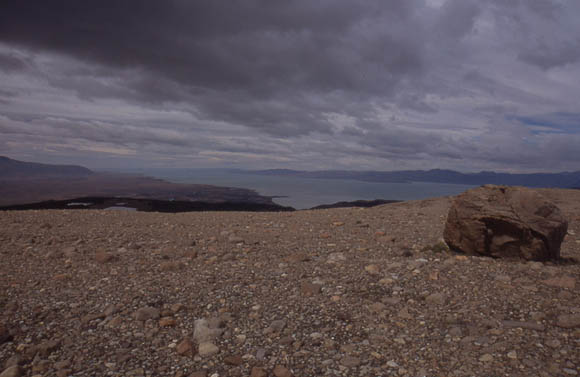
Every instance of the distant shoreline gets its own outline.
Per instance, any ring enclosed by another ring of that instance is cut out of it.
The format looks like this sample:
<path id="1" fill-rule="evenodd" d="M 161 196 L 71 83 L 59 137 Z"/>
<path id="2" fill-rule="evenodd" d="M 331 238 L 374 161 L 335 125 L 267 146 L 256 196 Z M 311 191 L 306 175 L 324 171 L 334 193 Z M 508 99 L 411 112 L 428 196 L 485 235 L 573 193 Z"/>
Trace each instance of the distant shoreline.
<path id="1" fill-rule="evenodd" d="M 330 204 L 324 204 L 312 208 L 297 210 L 293 207 L 276 204 L 243 202 L 234 202 L 228 201 L 222 202 L 184 201 L 117 197 L 82 197 L 63 200 L 50 200 L 31 203 L 1 206 L 0 211 L 47 210 L 130 210 L 141 212 L 177 213 L 190 212 L 216 211 L 221 212 L 235 211 L 248 212 L 283 212 L 330 209 L 335 208 L 367 208 L 381 205 L 402 202 L 397 200 L 360 200 L 349 202 L 344 201 Z"/>

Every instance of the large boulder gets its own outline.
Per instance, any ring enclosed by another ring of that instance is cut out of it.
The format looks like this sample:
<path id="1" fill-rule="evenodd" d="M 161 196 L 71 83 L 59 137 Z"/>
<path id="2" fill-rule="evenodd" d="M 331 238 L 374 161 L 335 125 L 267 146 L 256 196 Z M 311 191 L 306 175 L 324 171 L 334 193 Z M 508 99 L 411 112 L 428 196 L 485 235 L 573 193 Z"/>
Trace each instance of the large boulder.
<path id="1" fill-rule="evenodd" d="M 567 232 L 568 222 L 563 216 L 559 208 L 535 191 L 521 187 L 486 185 L 481 187 L 469 190 L 457 196 L 449 211 L 444 233 L 444 239 L 451 249 L 464 253 L 506 258 L 520 258 L 528 260 L 541 260 L 558 259 L 560 255 L 560 246 Z"/>

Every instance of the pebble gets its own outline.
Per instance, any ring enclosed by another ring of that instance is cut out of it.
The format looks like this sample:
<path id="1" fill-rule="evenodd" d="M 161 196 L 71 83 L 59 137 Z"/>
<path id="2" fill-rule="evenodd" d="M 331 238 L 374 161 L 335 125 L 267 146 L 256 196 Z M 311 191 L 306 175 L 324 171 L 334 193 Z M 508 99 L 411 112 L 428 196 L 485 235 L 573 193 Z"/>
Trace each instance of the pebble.
<path id="1" fill-rule="evenodd" d="M 493 356 L 490 354 L 483 354 L 479 359 L 479 361 L 484 362 L 491 362 L 493 360 Z"/>
<path id="2" fill-rule="evenodd" d="M 223 333 L 223 329 L 220 328 L 221 323 L 220 323 L 219 319 L 207 319 L 203 318 L 194 321 L 194 332 L 193 339 L 199 343 L 206 342 L 210 342 L 217 338 Z"/>
<path id="3" fill-rule="evenodd" d="M 446 300 L 446 296 L 441 293 L 433 293 L 425 298 L 425 300 L 428 304 L 435 305 L 441 305 L 445 304 Z"/>
<path id="4" fill-rule="evenodd" d="M 289 369 L 280 365 L 276 365 L 273 371 L 274 376 L 277 377 L 292 377 L 292 374 Z"/>
<path id="5" fill-rule="evenodd" d="M 231 356 L 226 356 L 224 359 L 224 363 L 228 364 L 229 365 L 239 366 L 239 365 L 243 364 L 243 358 L 239 355 L 229 355 Z"/>
<path id="6" fill-rule="evenodd" d="M 563 276 L 554 278 L 550 279 L 544 280 L 542 282 L 547 285 L 550 286 L 562 288 L 574 289 L 576 284 L 576 279 L 570 276 Z"/>
<path id="7" fill-rule="evenodd" d="M 343 357 L 340 361 L 341 364 L 346 367 L 356 367 L 360 365 L 361 361 L 359 358 L 351 356 L 345 356 L 347 357 Z"/>
<path id="8" fill-rule="evenodd" d="M 110 262 L 114 259 L 114 255 L 113 255 L 110 253 L 102 251 L 98 252 L 97 252 L 94 257 L 96 262 L 103 264 Z"/>
<path id="9" fill-rule="evenodd" d="M 395 361 L 391 360 L 386 363 L 390 368 L 398 368 L 399 366 Z"/>
<path id="10" fill-rule="evenodd" d="M 267 377 L 267 373 L 263 368 L 259 367 L 253 367 L 251 370 L 250 377 Z"/>
<path id="11" fill-rule="evenodd" d="M 344 261 L 348 260 L 347 259 L 344 253 L 340 252 L 336 252 L 329 254 L 329 255 L 327 259 L 327 263 L 338 263 Z"/>
<path id="12" fill-rule="evenodd" d="M 365 271 L 372 275 L 376 275 L 380 273 L 380 269 L 378 265 L 374 264 L 369 265 L 365 266 Z"/>
<path id="13" fill-rule="evenodd" d="M 0 377 L 21 377 L 21 371 L 19 366 L 11 366 L 4 370 L 0 375 Z"/>
<path id="14" fill-rule="evenodd" d="M 560 315 L 557 319 L 557 326 L 564 328 L 576 328 L 580 327 L 580 314 L 572 314 L 568 315 Z"/>
<path id="15" fill-rule="evenodd" d="M 300 288 L 301 293 L 305 296 L 313 296 L 318 294 L 321 292 L 322 286 L 323 285 L 319 284 L 308 282 L 302 282 Z"/>
<path id="16" fill-rule="evenodd" d="M 260 360 L 264 360 L 266 355 L 266 349 L 262 348 L 259 348 L 256 353 L 256 359 L 262 361 Z"/>
<path id="17" fill-rule="evenodd" d="M 145 321 L 151 319 L 159 319 L 160 317 L 160 310 L 156 308 L 152 307 L 142 307 L 136 311 L 134 315 L 136 320 L 139 321 Z"/>
<path id="18" fill-rule="evenodd" d="M 176 352 L 181 355 L 191 355 L 193 350 L 194 345 L 191 339 L 185 337 L 182 341 L 177 344 L 176 348 Z"/>
<path id="19" fill-rule="evenodd" d="M 176 320 L 170 317 L 164 317 L 159 320 L 159 326 L 162 327 L 172 327 L 176 325 Z"/>
<path id="20" fill-rule="evenodd" d="M 203 342 L 199 344 L 198 351 L 199 356 L 204 357 L 209 357 L 214 355 L 218 353 L 219 352 L 219 348 L 214 344 L 210 342 Z"/>

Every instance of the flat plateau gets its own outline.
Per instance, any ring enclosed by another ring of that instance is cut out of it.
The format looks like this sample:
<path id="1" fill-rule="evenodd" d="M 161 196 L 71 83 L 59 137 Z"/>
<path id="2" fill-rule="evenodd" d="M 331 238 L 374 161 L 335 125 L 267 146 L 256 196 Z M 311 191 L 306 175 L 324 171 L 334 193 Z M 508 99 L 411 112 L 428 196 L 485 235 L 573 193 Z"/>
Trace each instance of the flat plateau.
<path id="1" fill-rule="evenodd" d="M 580 190 L 540 190 L 560 207 L 569 221 L 569 231 L 562 246 L 563 262 L 547 263 L 494 259 L 433 251 L 432 246 L 441 239 L 451 197 L 382 205 L 365 209 L 337 209 L 280 213 L 209 212 L 169 214 L 91 210 L 57 210 L 0 212 L 0 322 L 13 338 L 0 344 L 0 370 L 20 362 L 22 376 L 251 376 L 263 372 L 278 376 L 569 376 L 580 374 Z M 222 334 L 203 348 L 204 356 L 188 348 L 196 319 L 219 318 Z"/>

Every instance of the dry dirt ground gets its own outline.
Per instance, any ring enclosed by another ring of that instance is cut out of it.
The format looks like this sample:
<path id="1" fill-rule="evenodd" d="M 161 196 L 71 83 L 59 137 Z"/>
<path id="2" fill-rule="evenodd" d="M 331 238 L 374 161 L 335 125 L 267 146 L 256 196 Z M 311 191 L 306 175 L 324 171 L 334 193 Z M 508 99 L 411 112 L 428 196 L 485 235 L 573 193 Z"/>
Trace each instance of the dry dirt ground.
<path id="1" fill-rule="evenodd" d="M 440 240 L 451 198 L 443 198 L 386 205 L 368 209 L 339 209 L 285 213 L 203 213 L 165 214 L 94 210 L 0 212 L 0 370 L 1 376 L 365 376 L 572 376 L 580 374 L 580 191 L 552 190 L 542 192 L 555 200 L 571 223 L 561 251 L 567 263 L 546 263 L 498 260 L 433 251 L 430 247 Z"/>

